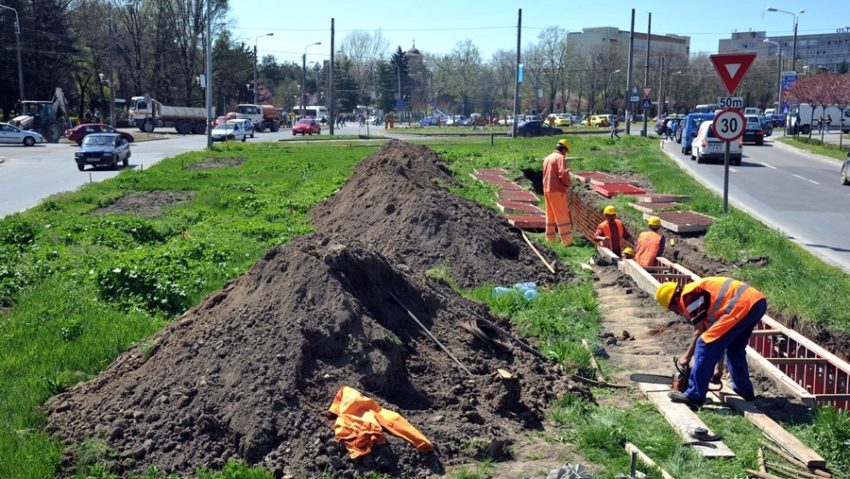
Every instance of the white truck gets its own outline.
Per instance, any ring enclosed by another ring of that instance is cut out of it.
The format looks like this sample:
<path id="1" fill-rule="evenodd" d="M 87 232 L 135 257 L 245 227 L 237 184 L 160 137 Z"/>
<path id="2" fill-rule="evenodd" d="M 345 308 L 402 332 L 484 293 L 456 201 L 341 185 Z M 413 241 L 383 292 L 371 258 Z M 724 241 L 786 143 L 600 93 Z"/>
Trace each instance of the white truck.
<path id="1" fill-rule="evenodd" d="M 130 123 L 136 126 L 142 131 L 149 133 L 154 131 L 158 127 L 173 127 L 181 134 L 202 134 L 206 132 L 207 124 L 207 113 L 205 108 L 169 106 L 163 104 L 146 95 L 131 97 L 129 112 Z M 216 115 L 213 110 L 213 117 Z"/>
<path id="2" fill-rule="evenodd" d="M 839 129 L 844 133 L 850 133 L 850 107 L 842 109 L 835 105 L 821 106 L 813 106 L 807 103 L 803 103 L 792 108 L 789 117 L 791 134 L 798 133 L 807 134 L 813 129 L 817 129 L 819 120 L 823 116 L 825 119 L 828 115 L 831 121 L 830 129 Z"/>

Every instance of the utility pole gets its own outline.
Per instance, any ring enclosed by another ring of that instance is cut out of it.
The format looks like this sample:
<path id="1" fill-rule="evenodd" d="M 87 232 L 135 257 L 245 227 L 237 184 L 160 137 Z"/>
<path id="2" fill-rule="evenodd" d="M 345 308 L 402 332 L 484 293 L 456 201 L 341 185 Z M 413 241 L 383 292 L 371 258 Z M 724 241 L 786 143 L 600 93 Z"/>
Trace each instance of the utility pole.
<path id="1" fill-rule="evenodd" d="M 626 135 L 630 135 L 630 126 L 631 120 L 630 116 L 631 112 L 631 98 L 632 94 L 631 90 L 632 82 L 634 35 L 635 12 L 634 7 L 631 11 L 631 22 L 629 42 L 629 47 L 627 71 L 626 92 L 625 99 L 626 97 L 625 120 L 625 131 Z"/>
<path id="2" fill-rule="evenodd" d="M 107 22 L 108 27 L 108 36 L 109 54 L 108 69 L 110 94 L 109 97 L 109 106 L 110 124 L 113 129 L 116 127 L 116 123 L 114 105 L 115 101 L 113 71 L 113 17 L 111 11 Z"/>
<path id="3" fill-rule="evenodd" d="M 20 43 L 20 26 L 18 14 L 16 9 L 4 5 L 0 5 L 0 8 L 11 10 L 15 15 L 15 26 L 16 48 L 18 74 L 19 92 L 19 96 L 21 101 L 25 100 L 23 76 L 22 71 L 22 65 Z"/>
<path id="4" fill-rule="evenodd" d="M 663 99 L 663 83 L 664 73 L 665 57 L 661 57 L 660 68 L 659 83 L 658 94 L 657 92 L 658 98 L 658 115 L 662 115 Z"/>
<path id="5" fill-rule="evenodd" d="M 520 94 L 520 69 L 522 68 L 521 61 L 521 41 L 522 9 L 518 9 L 517 37 L 516 56 L 515 88 L 515 92 L 512 124 L 511 129 L 513 137 L 516 137 L 517 129 L 517 119 L 519 110 Z"/>
<path id="6" fill-rule="evenodd" d="M 206 5 L 206 59 L 205 98 L 207 113 L 207 149 L 212 149 L 212 138 L 211 134 L 213 118 L 212 105 L 212 62 L 211 49 L 212 45 L 211 34 L 211 25 L 212 21 L 211 14 L 211 2 L 207 0 Z"/>
<path id="7" fill-rule="evenodd" d="M 329 134 L 334 136 L 335 118 L 334 81 L 335 42 L 335 37 L 334 18 L 331 18 L 330 54 L 328 97 L 329 129 Z"/>
<path id="8" fill-rule="evenodd" d="M 649 85 L 649 74 L 650 52 L 651 26 L 651 11 L 648 15 L 648 27 L 646 41 L 646 49 L 645 72 L 645 78 L 644 85 L 647 86 Z M 642 129 L 641 136 L 647 136 L 647 121 L 648 109 L 643 107 L 643 125 Z"/>

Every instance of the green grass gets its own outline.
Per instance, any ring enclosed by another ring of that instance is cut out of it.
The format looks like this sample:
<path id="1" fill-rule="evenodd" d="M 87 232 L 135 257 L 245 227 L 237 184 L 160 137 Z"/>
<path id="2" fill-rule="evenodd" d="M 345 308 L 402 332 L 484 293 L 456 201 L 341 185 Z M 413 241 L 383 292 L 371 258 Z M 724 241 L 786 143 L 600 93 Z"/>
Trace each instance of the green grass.
<path id="1" fill-rule="evenodd" d="M 828 143 L 822 143 L 820 139 L 813 134 L 810 140 L 807 135 L 777 137 L 778 141 L 782 142 L 791 146 L 813 153 L 841 160 L 846 160 L 848 151 L 850 151 L 850 141 L 845 138 L 843 149 L 836 144 Z"/>

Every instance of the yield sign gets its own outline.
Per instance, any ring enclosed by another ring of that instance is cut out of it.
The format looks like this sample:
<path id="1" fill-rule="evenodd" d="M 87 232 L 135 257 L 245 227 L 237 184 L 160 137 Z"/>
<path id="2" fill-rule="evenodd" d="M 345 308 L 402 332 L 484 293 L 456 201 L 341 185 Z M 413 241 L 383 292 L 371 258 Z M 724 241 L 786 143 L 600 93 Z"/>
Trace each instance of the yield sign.
<path id="1" fill-rule="evenodd" d="M 741 54 L 737 53 L 735 54 L 722 54 L 710 55 L 710 59 L 718 75 L 723 82 L 730 95 L 733 95 L 751 65 L 756 57 L 756 53 L 747 53 Z"/>
<path id="2" fill-rule="evenodd" d="M 644 94 L 645 97 L 649 97 L 652 90 L 652 88 L 648 86 L 644 86 L 642 90 L 643 90 Z"/>

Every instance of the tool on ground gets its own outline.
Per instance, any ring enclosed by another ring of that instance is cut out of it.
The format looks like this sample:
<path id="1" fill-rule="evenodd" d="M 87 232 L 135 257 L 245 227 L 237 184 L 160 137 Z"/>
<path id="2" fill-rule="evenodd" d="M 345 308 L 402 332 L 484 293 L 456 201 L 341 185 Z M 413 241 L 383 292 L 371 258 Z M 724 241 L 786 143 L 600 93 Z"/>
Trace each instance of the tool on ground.
<path id="1" fill-rule="evenodd" d="M 475 318 L 465 318 L 459 322 L 459 325 L 473 336 L 491 347 L 500 351 L 507 352 L 511 350 L 510 346 L 502 340 L 502 335 L 500 330 L 484 323 Z"/>
<path id="2" fill-rule="evenodd" d="M 455 363 L 465 372 L 471 377 L 475 377 L 451 352 L 436 338 L 400 300 L 392 291 L 387 291 L 390 295 L 407 313 L 420 327 Z"/>
<path id="3" fill-rule="evenodd" d="M 519 230 L 522 237 L 532 250 L 544 264 L 551 273 L 555 274 L 556 272 L 554 265 L 549 263 L 542 255 L 532 243 L 523 230 Z"/>
<path id="4" fill-rule="evenodd" d="M 691 373 L 691 368 L 689 364 L 685 365 L 680 365 L 678 359 L 674 357 L 673 360 L 675 368 L 677 372 L 673 375 L 671 386 L 673 390 L 683 393 L 688 389 L 690 373 Z"/>
<path id="5" fill-rule="evenodd" d="M 572 374 L 571 377 L 573 380 L 594 386 L 598 387 L 621 388 L 626 388 L 629 386 L 619 384 L 611 383 L 604 381 L 599 381 L 581 376 L 577 374 Z"/>

